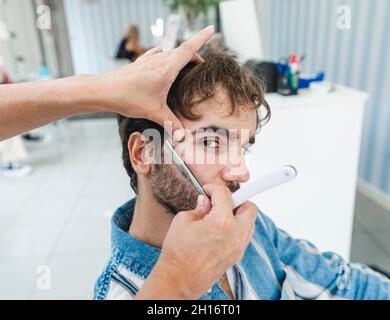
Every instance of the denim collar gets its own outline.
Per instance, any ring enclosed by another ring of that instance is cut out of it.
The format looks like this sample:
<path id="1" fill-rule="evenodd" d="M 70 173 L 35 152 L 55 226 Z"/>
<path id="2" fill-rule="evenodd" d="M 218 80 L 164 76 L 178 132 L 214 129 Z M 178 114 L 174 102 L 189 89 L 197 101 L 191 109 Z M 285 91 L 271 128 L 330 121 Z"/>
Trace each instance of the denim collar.
<path id="1" fill-rule="evenodd" d="M 111 221 L 111 236 L 112 256 L 116 265 L 121 265 L 131 272 L 135 273 L 142 278 L 146 279 L 156 263 L 160 255 L 161 249 L 152 246 L 136 239 L 128 233 L 133 217 L 136 198 L 134 198 L 124 204 L 115 211 Z M 230 299 L 218 283 L 215 283 L 210 290 L 199 298 L 201 300 L 213 300 Z"/>
<path id="2" fill-rule="evenodd" d="M 111 239 L 113 256 L 130 271 L 135 273 L 144 279 L 148 276 L 158 259 L 161 251 L 160 249 L 140 241 L 136 239 L 128 233 L 133 217 L 136 200 L 135 197 L 124 204 L 115 211 L 112 220 Z"/>
<path id="3" fill-rule="evenodd" d="M 161 250 L 146 243 L 140 241 L 136 239 L 128 233 L 133 217 L 136 200 L 136 198 L 134 198 L 124 204 L 115 211 L 112 217 L 112 228 L 111 232 L 112 252 L 112 257 L 116 263 L 115 264 L 122 265 L 131 272 L 135 273 L 142 278 L 146 279 L 156 263 L 159 257 Z M 201 300 L 213 300 L 230 299 L 218 283 L 215 283 L 210 290 L 199 298 Z"/>

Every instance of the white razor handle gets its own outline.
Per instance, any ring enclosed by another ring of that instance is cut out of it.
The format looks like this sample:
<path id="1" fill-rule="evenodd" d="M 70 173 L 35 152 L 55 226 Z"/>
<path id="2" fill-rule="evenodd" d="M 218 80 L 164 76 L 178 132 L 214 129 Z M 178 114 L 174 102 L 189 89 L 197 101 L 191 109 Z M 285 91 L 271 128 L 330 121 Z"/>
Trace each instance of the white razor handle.
<path id="1" fill-rule="evenodd" d="M 297 174 L 297 170 L 292 166 L 287 165 L 267 175 L 261 177 L 247 184 L 242 187 L 232 195 L 233 209 L 235 209 L 249 199 L 258 194 L 274 187 L 290 181 L 295 178 Z"/>

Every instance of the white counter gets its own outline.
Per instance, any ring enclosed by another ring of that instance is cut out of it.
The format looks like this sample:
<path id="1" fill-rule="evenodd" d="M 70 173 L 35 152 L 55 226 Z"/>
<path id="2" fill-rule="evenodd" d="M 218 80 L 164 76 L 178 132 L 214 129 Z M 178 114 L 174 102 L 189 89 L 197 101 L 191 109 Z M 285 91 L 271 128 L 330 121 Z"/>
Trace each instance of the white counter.
<path id="1" fill-rule="evenodd" d="M 247 161 L 252 179 L 267 173 L 280 166 L 290 164 L 297 168 L 298 176 L 294 181 L 261 194 L 253 199 L 260 209 L 274 221 L 278 227 L 290 233 L 293 237 L 309 240 L 322 251 L 333 251 L 349 259 L 360 146 L 365 101 L 369 96 L 365 93 L 336 85 L 336 90 L 328 94 L 313 94 L 308 89 L 302 90 L 298 96 L 285 97 L 274 93 L 267 95 L 266 99 L 270 105 L 272 114 L 270 122 L 262 128 L 261 132 L 256 137 L 256 143 Z"/>

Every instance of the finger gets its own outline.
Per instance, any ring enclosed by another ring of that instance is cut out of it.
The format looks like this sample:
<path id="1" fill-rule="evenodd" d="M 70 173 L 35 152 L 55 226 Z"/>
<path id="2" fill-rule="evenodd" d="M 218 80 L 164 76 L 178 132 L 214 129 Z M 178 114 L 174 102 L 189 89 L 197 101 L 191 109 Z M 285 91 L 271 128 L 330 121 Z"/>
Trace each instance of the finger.
<path id="1" fill-rule="evenodd" d="M 256 215 L 257 213 L 257 209 L 256 205 L 249 201 L 246 201 L 238 207 L 236 208 L 235 213 L 236 216 L 240 216 L 240 215 L 245 213 L 245 211 L 251 211 L 255 212 Z"/>
<path id="2" fill-rule="evenodd" d="M 184 135 L 184 139 L 181 140 L 183 141 L 178 141 L 179 137 L 174 136 L 173 139 L 172 144 L 176 152 L 182 157 L 185 162 L 192 162 L 187 160 L 186 154 L 187 150 L 191 150 L 193 145 L 193 136 L 190 131 L 191 130 L 185 129 L 179 129 L 174 133 L 180 135 Z M 188 160 L 192 160 L 194 159 L 190 159 Z"/>
<path id="3" fill-rule="evenodd" d="M 214 26 L 212 25 L 203 29 L 196 35 L 192 38 L 181 44 L 178 48 L 174 49 L 174 53 L 173 55 L 176 67 L 178 71 L 182 69 L 192 58 L 199 49 L 211 38 L 214 33 Z"/>
<path id="4" fill-rule="evenodd" d="M 186 135 L 186 129 L 183 129 L 179 128 L 173 132 L 173 146 L 176 147 L 178 143 L 183 141 Z"/>
<path id="5" fill-rule="evenodd" d="M 151 115 L 151 119 L 159 124 L 164 127 L 164 122 L 169 121 L 171 122 L 173 135 L 175 135 L 175 132 L 179 130 L 183 130 L 184 128 L 182 123 L 167 105 L 165 105 L 162 109 L 160 113 L 155 114 Z M 183 136 L 182 139 L 184 138 Z"/>
<path id="6" fill-rule="evenodd" d="M 210 212 L 211 208 L 211 206 L 206 197 L 202 195 L 199 195 L 197 200 L 197 204 L 195 209 L 181 212 L 181 218 L 185 220 L 186 221 L 196 221 L 201 219 Z"/>
<path id="7" fill-rule="evenodd" d="M 228 215 L 232 215 L 232 198 L 230 190 L 226 186 L 222 185 L 210 184 L 202 186 L 209 197 L 210 201 L 211 201 L 212 209 L 210 213 L 223 216 Z"/>
<path id="8" fill-rule="evenodd" d="M 194 213 L 199 217 L 197 218 L 202 218 L 210 212 L 211 208 L 211 204 L 207 197 L 203 195 L 199 195 L 197 201 L 197 206 L 194 211 Z"/>
<path id="9" fill-rule="evenodd" d="M 198 63 L 203 63 L 205 60 L 197 53 L 195 53 L 191 60 L 191 62 Z"/>
<path id="10" fill-rule="evenodd" d="M 255 225 L 254 222 L 251 226 L 249 231 L 247 235 L 246 242 L 248 244 L 250 243 L 253 238 L 254 233 L 255 229 Z"/>
<path id="11" fill-rule="evenodd" d="M 172 116 L 171 115 L 172 127 L 172 131 L 176 141 L 178 142 L 183 140 L 184 139 L 184 135 L 182 129 L 183 129 L 183 125 L 179 119 L 171 112 Z"/>
<path id="12" fill-rule="evenodd" d="M 160 47 L 155 47 L 147 51 L 137 59 L 138 61 L 156 54 L 162 52 L 162 48 Z"/>
<path id="13" fill-rule="evenodd" d="M 163 108 L 163 122 L 166 121 L 171 121 L 172 127 L 172 133 L 174 137 L 175 141 L 182 141 L 184 138 L 183 134 L 177 133 L 178 129 L 180 133 L 184 128 L 182 123 L 181 122 L 168 106 L 169 105 L 165 105 Z"/>
<path id="14" fill-rule="evenodd" d="M 252 226 L 255 222 L 257 214 L 257 209 L 255 206 L 253 207 L 246 205 L 244 205 L 236 210 L 234 218 L 241 229 L 246 230 Z"/>
<path id="15" fill-rule="evenodd" d="M 257 206 L 252 203 L 248 201 L 246 201 L 246 202 L 237 208 L 235 212 L 235 218 L 238 222 L 244 226 L 252 225 L 255 221 L 257 216 Z"/>

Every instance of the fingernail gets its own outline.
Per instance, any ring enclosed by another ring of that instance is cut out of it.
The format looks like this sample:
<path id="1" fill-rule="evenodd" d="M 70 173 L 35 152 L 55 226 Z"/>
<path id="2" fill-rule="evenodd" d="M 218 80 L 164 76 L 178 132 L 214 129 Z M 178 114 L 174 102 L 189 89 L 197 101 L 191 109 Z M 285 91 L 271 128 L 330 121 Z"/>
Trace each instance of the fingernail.
<path id="1" fill-rule="evenodd" d="M 205 200 L 206 200 L 204 195 L 198 195 L 197 202 L 197 207 L 203 207 L 205 204 Z"/>
<path id="2" fill-rule="evenodd" d="M 214 25 L 210 25 L 205 28 L 205 29 L 209 30 L 213 30 L 213 32 L 215 28 Z"/>
<path id="3" fill-rule="evenodd" d="M 176 142 L 180 142 L 184 139 L 185 135 L 184 131 L 180 129 L 176 130 L 173 134 L 173 140 Z"/>

